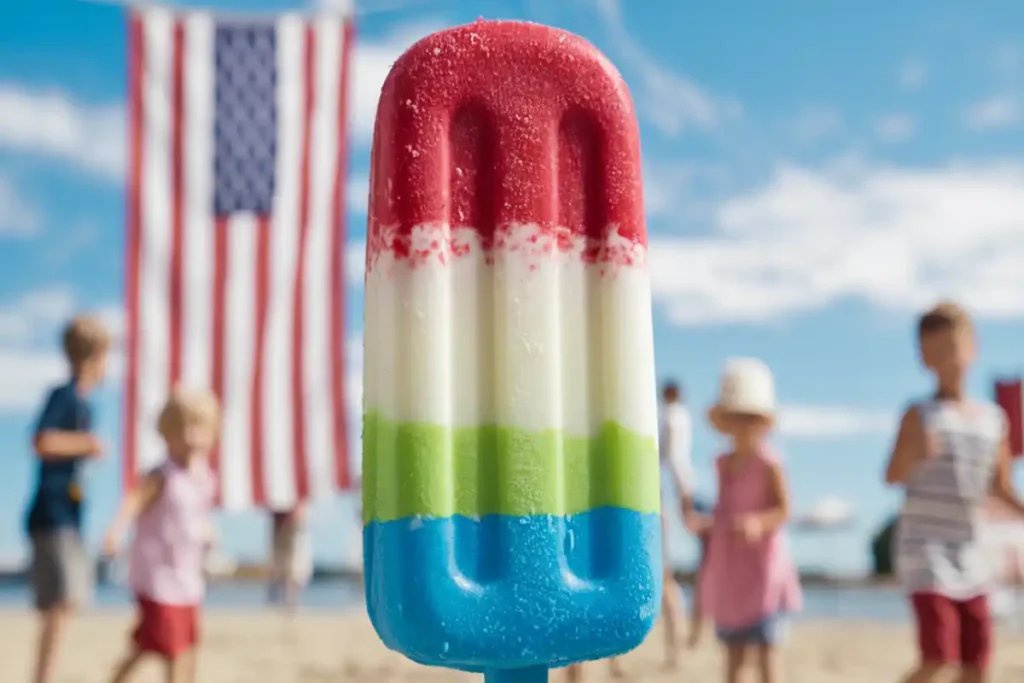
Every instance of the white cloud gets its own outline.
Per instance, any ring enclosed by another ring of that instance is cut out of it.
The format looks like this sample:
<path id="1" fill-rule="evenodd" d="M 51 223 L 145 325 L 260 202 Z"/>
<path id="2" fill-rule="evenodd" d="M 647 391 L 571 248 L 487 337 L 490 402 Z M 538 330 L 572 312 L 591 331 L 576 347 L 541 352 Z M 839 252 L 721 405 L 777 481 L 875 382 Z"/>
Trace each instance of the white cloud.
<path id="1" fill-rule="evenodd" d="M 6 349 L 0 346 L 0 376 L 4 377 L 0 385 L 0 414 L 23 413 L 37 408 L 47 388 L 67 375 L 67 366 L 62 356 L 56 352 Z"/>
<path id="2" fill-rule="evenodd" d="M 921 60 L 915 58 L 908 60 L 902 64 L 897 73 L 897 83 L 902 89 L 910 91 L 918 90 L 926 84 L 928 77 L 928 73 L 927 68 Z"/>
<path id="3" fill-rule="evenodd" d="M 883 142 L 894 143 L 906 141 L 913 136 L 916 128 L 916 122 L 913 116 L 903 113 L 895 113 L 878 118 L 875 122 L 874 130 L 877 137 Z"/>
<path id="4" fill-rule="evenodd" d="M 913 311 L 946 296 L 957 297 L 982 318 L 1024 318 L 1024 197 L 1024 163 L 961 164 L 921 169 L 878 166 L 847 158 L 821 170 L 781 164 L 766 184 L 722 201 L 710 212 L 710 231 L 697 237 L 650 236 L 649 255 L 653 294 L 658 307 L 675 325 L 765 324 L 790 316 L 818 311 L 843 300 L 858 300 L 884 310 Z M 361 287 L 364 275 L 365 243 L 357 240 L 346 247 L 349 284 Z"/>
<path id="5" fill-rule="evenodd" d="M 36 233 L 41 225 L 41 218 L 36 208 L 28 203 L 21 192 L 8 177 L 0 175 L 0 237 L 25 237 Z M 0 119 L 4 115 L 0 111 Z"/>
<path id="6" fill-rule="evenodd" d="M 378 102 L 383 84 L 394 62 L 414 43 L 421 38 L 442 28 L 443 24 L 432 22 L 419 23 L 403 25 L 379 41 L 361 39 L 356 42 L 353 55 L 353 63 L 352 82 L 349 97 L 351 115 L 350 126 L 355 138 L 366 145 L 371 140 Z"/>
<path id="7" fill-rule="evenodd" d="M 890 412 L 867 410 L 838 406 L 804 405 L 784 405 L 779 408 L 777 428 L 780 435 L 792 439 L 809 439 L 846 438 L 852 436 L 868 434 L 892 434 L 897 422 L 897 416 Z"/>
<path id="8" fill-rule="evenodd" d="M 804 108 L 799 112 L 793 122 L 793 129 L 798 141 L 804 144 L 812 144 L 835 135 L 842 130 L 844 123 L 841 113 L 834 108 L 818 105 L 812 105 Z"/>
<path id="9" fill-rule="evenodd" d="M 318 10 L 338 12 L 346 15 L 352 13 L 353 4 L 353 0 L 317 0 L 311 4 Z"/>
<path id="10" fill-rule="evenodd" d="M 121 348 L 124 327 L 121 307 L 114 303 L 93 307 L 82 306 L 68 286 L 52 286 L 25 293 L 0 305 L 0 378 L 0 413 L 20 413 L 37 408 L 40 398 L 48 386 L 66 376 L 67 366 L 60 349 L 60 333 L 66 321 L 76 313 L 91 310 L 107 323 L 114 337 L 114 347 L 111 354 L 108 371 L 110 379 L 115 380 L 123 374 L 123 354 Z"/>
<path id="11" fill-rule="evenodd" d="M 123 102 L 95 104 L 79 101 L 66 92 L 33 88 L 22 84 L 0 83 L 0 149 L 48 157 L 71 164 L 81 169 L 119 183 L 123 181 L 126 162 L 125 108 Z M 376 41 L 360 38 L 354 49 L 352 79 L 350 92 L 351 114 L 350 124 L 356 142 L 366 145 L 370 141 L 381 87 L 394 61 L 416 40 L 442 27 L 437 22 L 402 25 L 382 40 Z M 23 224 L 30 215 L 23 210 L 14 214 L 10 202 L 0 201 L 0 231 L 16 219 Z M 0 184 L 0 200 L 6 199 L 4 188 Z"/>
<path id="12" fill-rule="evenodd" d="M 1019 123 L 1024 113 L 1017 98 L 1009 94 L 1001 94 L 981 101 L 968 108 L 965 114 L 965 119 L 968 127 L 974 130 L 990 130 L 1011 127 Z"/>
<path id="13" fill-rule="evenodd" d="M 69 287 L 55 286 L 26 293 L 4 305 L 0 305 L 0 344 L 9 345 L 17 345 L 56 344 L 59 328 L 75 311 L 75 298 Z"/>
<path id="14" fill-rule="evenodd" d="M 766 185 L 720 203 L 710 234 L 696 238 L 653 238 L 649 247 L 654 297 L 671 321 L 681 325 L 770 322 L 786 316 L 818 310 L 845 299 L 860 300 L 884 309 L 913 310 L 944 296 L 956 296 L 982 317 L 1024 317 L 1024 192 L 1024 165 L 1014 163 L 957 165 L 928 169 L 877 167 L 856 160 L 821 170 L 781 165 Z"/>
<path id="15" fill-rule="evenodd" d="M 121 103 L 101 104 L 89 104 L 75 101 L 66 94 L 56 90 L 40 90 L 9 83 L 0 85 L 0 147 L 19 152 L 49 156 L 118 181 L 123 177 L 125 159 L 124 107 Z"/>
<path id="16" fill-rule="evenodd" d="M 690 128 L 715 129 L 725 120 L 740 118 L 743 108 L 733 99 L 715 96 L 691 79 L 668 68 L 649 55 L 641 43 L 632 36 L 626 27 L 622 15 L 619 0 L 588 0 L 602 19 L 615 50 L 617 60 L 638 78 L 630 80 L 631 90 L 639 112 L 664 134 L 675 136 Z"/>

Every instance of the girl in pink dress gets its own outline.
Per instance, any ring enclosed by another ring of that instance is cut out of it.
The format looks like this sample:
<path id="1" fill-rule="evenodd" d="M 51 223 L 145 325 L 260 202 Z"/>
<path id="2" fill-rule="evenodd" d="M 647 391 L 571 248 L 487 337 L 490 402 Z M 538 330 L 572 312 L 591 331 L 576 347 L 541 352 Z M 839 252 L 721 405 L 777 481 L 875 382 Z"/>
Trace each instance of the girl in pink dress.
<path id="1" fill-rule="evenodd" d="M 138 608 L 138 618 L 129 653 L 114 672 L 113 683 L 124 683 L 144 656 L 156 656 L 164 661 L 168 681 L 175 683 L 195 683 L 195 650 L 199 643 L 199 613 L 205 590 L 204 559 L 213 540 L 212 513 L 216 484 L 207 456 L 216 442 L 219 425 L 219 407 L 215 396 L 205 392 L 178 392 L 168 401 L 159 418 L 159 430 L 167 445 L 167 460 L 144 477 L 127 495 L 118 514 L 105 539 L 105 554 L 116 556 L 127 528 L 134 525 L 129 560 L 129 580 Z"/>
<path id="2" fill-rule="evenodd" d="M 790 514 L 783 467 L 766 442 L 773 425 L 775 403 L 773 378 L 767 366 L 757 359 L 736 359 L 728 362 L 722 375 L 719 399 L 709 412 L 711 426 L 731 440 L 731 450 L 717 458 L 716 467 L 719 484 L 718 502 L 709 525 L 709 539 L 705 566 L 701 570 L 699 587 L 704 613 L 713 620 L 718 637 L 726 647 L 726 683 L 738 683 L 747 664 L 754 661 L 762 683 L 774 683 L 777 679 L 774 649 L 780 638 L 780 621 L 784 614 L 800 610 L 801 596 L 798 574 L 787 547 L 782 529 Z"/>

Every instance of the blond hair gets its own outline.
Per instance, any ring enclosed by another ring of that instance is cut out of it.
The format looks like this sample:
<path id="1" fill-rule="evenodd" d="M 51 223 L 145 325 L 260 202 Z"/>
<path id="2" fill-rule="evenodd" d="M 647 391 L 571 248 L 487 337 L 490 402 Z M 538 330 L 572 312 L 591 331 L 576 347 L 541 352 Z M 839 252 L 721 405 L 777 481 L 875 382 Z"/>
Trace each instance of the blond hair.
<path id="1" fill-rule="evenodd" d="M 63 335 L 63 348 L 68 361 L 74 370 L 80 369 L 83 364 L 108 352 L 111 344 L 111 336 L 109 330 L 97 317 L 84 315 L 75 317 L 66 325 Z"/>
<path id="2" fill-rule="evenodd" d="M 963 307 L 953 301 L 942 301 L 920 316 L 917 327 L 919 339 L 939 331 L 951 331 L 970 330 L 972 326 L 970 316 Z"/>
<path id="3" fill-rule="evenodd" d="M 183 430 L 186 426 L 194 424 L 206 424 L 218 432 L 220 424 L 220 407 L 218 399 L 212 392 L 199 390 L 184 390 L 176 389 L 162 409 L 158 419 L 158 431 L 166 438 L 169 434 Z"/>

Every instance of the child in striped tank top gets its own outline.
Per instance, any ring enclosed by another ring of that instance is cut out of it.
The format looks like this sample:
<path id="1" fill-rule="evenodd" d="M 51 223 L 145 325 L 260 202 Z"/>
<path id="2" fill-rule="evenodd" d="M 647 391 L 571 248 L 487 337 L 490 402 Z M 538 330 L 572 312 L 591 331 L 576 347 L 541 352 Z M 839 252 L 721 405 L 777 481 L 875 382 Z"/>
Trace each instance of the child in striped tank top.
<path id="1" fill-rule="evenodd" d="M 782 531 L 789 516 L 788 494 L 782 464 L 766 442 L 774 422 L 775 405 L 774 384 L 770 370 L 762 361 L 747 358 L 728 361 L 722 376 L 719 399 L 709 412 L 711 425 L 730 440 L 730 449 L 716 460 L 719 486 L 718 501 L 708 526 L 707 556 L 698 578 L 703 611 L 715 624 L 717 635 L 726 648 L 726 683 L 737 683 L 750 660 L 755 661 L 761 683 L 777 682 L 775 648 L 780 638 L 780 623 L 785 614 L 800 610 L 802 598 L 797 571 Z"/>
<path id="2" fill-rule="evenodd" d="M 205 592 L 204 564 L 206 555 L 213 540 L 212 509 L 216 485 L 207 457 L 216 442 L 219 424 L 219 407 L 215 396 L 205 392 L 176 392 L 160 414 L 158 428 L 167 445 L 168 459 L 148 474 L 128 493 L 103 545 L 108 556 L 116 555 L 127 526 L 135 526 L 129 557 L 129 582 L 138 606 L 138 621 L 132 636 L 131 650 L 114 674 L 113 683 L 124 682 L 144 656 L 152 655 L 164 660 L 168 682 L 195 683 L 195 649 L 199 641 L 199 611 Z"/>
<path id="3" fill-rule="evenodd" d="M 919 320 L 918 337 L 922 361 L 935 378 L 935 397 L 910 406 L 903 417 L 885 476 L 886 483 L 906 488 L 893 543 L 897 574 L 910 599 L 917 624 L 919 662 L 903 683 L 928 683 L 956 675 L 958 683 L 985 683 L 987 672 L 992 650 L 993 628 L 988 602 L 992 563 L 981 543 L 981 510 L 990 494 L 1024 515 L 1024 506 L 1012 489 L 1006 417 L 996 404 L 970 400 L 965 396 L 965 380 L 977 349 L 969 317 L 961 307 L 947 301 L 926 312 Z"/>

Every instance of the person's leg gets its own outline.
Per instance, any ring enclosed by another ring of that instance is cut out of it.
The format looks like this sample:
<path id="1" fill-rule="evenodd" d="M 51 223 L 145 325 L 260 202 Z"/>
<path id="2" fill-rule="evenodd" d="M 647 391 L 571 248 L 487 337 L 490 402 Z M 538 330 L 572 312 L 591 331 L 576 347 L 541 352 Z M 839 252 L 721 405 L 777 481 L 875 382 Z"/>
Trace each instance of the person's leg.
<path id="1" fill-rule="evenodd" d="M 165 657 L 165 683 L 188 683 L 187 675 L 188 671 L 188 666 L 185 654 L 181 654 L 173 657 Z"/>
<path id="2" fill-rule="evenodd" d="M 609 674 L 612 679 L 619 679 L 624 677 L 625 673 L 620 661 L 618 657 L 611 657 L 609 660 Z"/>
<path id="3" fill-rule="evenodd" d="M 993 625 L 987 595 L 981 595 L 970 600 L 957 603 L 960 626 L 960 650 L 962 670 L 958 683 L 986 683 L 988 679 L 987 672 L 991 657 L 993 638 Z"/>
<path id="4" fill-rule="evenodd" d="M 776 648 L 782 637 L 782 615 L 769 615 L 755 627 L 754 638 L 757 644 L 757 665 L 760 683 L 776 683 L 779 678 Z"/>
<path id="5" fill-rule="evenodd" d="M 665 667 L 672 668 L 677 665 L 678 657 L 677 647 L 678 639 L 678 628 L 681 596 L 679 587 L 671 570 L 666 566 L 663 580 L 662 613 L 664 620 L 664 645 Z"/>
<path id="6" fill-rule="evenodd" d="M 776 683 L 779 679 L 777 669 L 777 658 L 775 654 L 775 646 L 768 644 L 760 644 L 758 648 L 757 661 L 760 683 Z"/>
<path id="7" fill-rule="evenodd" d="M 708 539 L 708 532 L 703 532 L 698 535 L 699 547 L 699 560 L 691 594 L 690 627 L 688 642 L 688 647 L 692 649 L 698 646 L 704 626 L 703 612 L 699 587 L 699 579 L 705 563 Z"/>
<path id="8" fill-rule="evenodd" d="M 67 611 L 63 605 L 56 605 L 44 610 L 40 611 L 40 625 L 34 674 L 32 679 L 34 683 L 49 683 L 53 678 L 59 644 L 67 619 Z"/>
<path id="9" fill-rule="evenodd" d="M 128 680 L 135 668 L 145 655 L 139 648 L 133 648 L 126 658 L 118 665 L 111 680 L 111 683 L 123 683 Z"/>
<path id="10" fill-rule="evenodd" d="M 173 658 L 167 660 L 167 679 L 168 683 L 196 683 L 196 650 L 193 648 L 179 654 Z"/>
<path id="11" fill-rule="evenodd" d="M 677 625 L 679 621 L 680 590 L 671 569 L 666 559 L 663 570 L 663 591 L 661 609 L 661 613 L 664 619 L 664 664 L 666 668 L 675 668 L 678 659 L 677 644 Z M 667 520 L 665 511 L 663 509 L 661 519 L 662 547 L 667 549 Z"/>
<path id="12" fill-rule="evenodd" d="M 726 643 L 726 660 L 725 683 L 741 683 L 748 652 L 748 648 L 747 644 L 740 642 Z"/>
<path id="13" fill-rule="evenodd" d="M 960 625 L 956 606 L 949 598 L 933 593 L 915 593 L 911 598 L 918 630 L 918 644 L 920 659 L 918 665 L 903 679 L 903 683 L 929 683 L 941 681 L 949 674 L 951 666 L 960 661 Z"/>
<path id="14" fill-rule="evenodd" d="M 567 667 L 565 672 L 566 674 L 565 679 L 567 683 L 581 683 L 582 679 L 582 664 L 572 664 Z"/>

